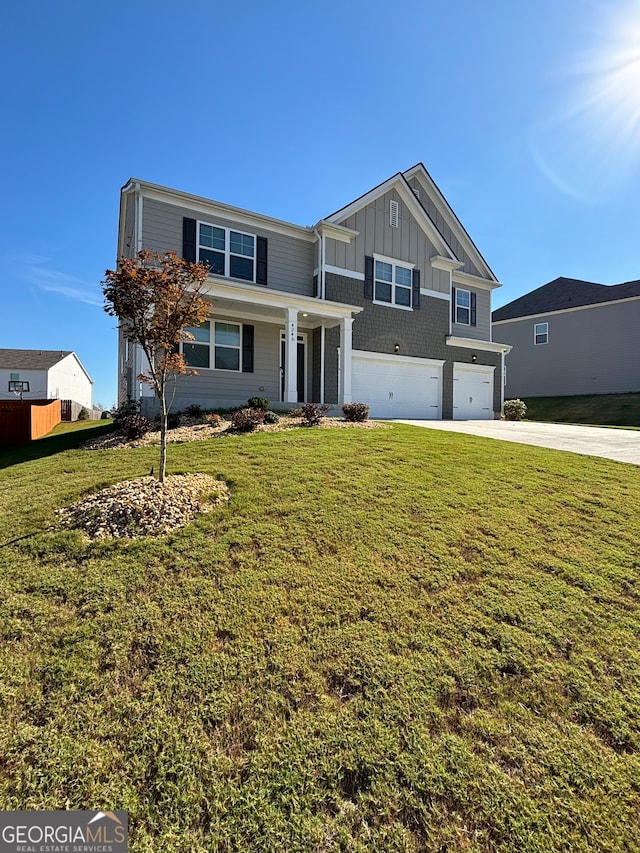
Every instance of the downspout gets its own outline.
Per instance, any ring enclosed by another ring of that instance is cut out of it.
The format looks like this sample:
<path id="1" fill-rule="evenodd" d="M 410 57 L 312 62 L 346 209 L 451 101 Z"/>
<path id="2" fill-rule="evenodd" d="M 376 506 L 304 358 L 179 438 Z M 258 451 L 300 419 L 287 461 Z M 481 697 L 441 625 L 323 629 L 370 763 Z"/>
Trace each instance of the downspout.
<path id="1" fill-rule="evenodd" d="M 317 228 L 314 228 L 313 232 L 318 241 L 318 284 L 316 298 L 323 299 L 325 298 L 324 265 L 325 256 L 324 249 L 324 238 L 319 232 Z"/>

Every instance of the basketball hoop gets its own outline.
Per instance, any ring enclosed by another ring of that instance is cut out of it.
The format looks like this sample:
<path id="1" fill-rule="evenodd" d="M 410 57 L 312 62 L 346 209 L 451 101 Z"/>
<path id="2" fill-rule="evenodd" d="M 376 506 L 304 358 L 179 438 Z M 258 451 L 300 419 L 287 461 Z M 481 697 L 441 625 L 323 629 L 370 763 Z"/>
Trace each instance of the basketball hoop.
<path id="1" fill-rule="evenodd" d="M 8 383 L 8 388 L 9 392 L 13 392 L 20 397 L 20 401 L 22 402 L 24 392 L 30 392 L 30 386 L 29 381 L 10 380 Z"/>

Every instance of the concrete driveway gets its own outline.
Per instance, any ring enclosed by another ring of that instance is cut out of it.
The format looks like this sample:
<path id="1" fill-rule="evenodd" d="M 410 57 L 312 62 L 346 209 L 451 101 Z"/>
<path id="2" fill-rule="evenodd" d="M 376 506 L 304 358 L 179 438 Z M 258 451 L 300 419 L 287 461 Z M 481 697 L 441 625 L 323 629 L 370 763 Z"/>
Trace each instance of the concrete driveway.
<path id="1" fill-rule="evenodd" d="M 428 428 L 475 435 L 488 438 L 562 450 L 585 455 L 601 457 L 617 461 L 640 465 L 640 431 L 596 427 L 521 421 L 470 420 L 462 421 L 398 420 L 397 422 Z"/>

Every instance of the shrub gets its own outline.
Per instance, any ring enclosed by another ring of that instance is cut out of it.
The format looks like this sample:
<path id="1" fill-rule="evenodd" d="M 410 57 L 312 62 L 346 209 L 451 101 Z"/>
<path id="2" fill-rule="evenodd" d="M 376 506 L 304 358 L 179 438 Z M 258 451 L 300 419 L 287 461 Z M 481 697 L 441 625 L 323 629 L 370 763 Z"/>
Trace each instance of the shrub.
<path id="1" fill-rule="evenodd" d="M 138 414 L 140 413 L 140 403 L 132 400 L 128 400 L 113 411 L 113 415 L 114 425 L 119 429 L 123 419 L 131 415 Z"/>
<path id="2" fill-rule="evenodd" d="M 196 418 L 202 416 L 202 409 L 201 405 L 197 403 L 193 403 L 186 407 L 185 412 L 188 416 Z"/>
<path id="3" fill-rule="evenodd" d="M 248 399 L 248 407 L 254 409 L 258 409 L 262 410 L 266 412 L 269 408 L 270 402 L 265 398 L 257 397 L 253 397 Z"/>
<path id="4" fill-rule="evenodd" d="M 306 403 L 301 408 L 304 426 L 313 426 L 318 425 L 323 417 L 330 408 L 329 404 Z"/>
<path id="5" fill-rule="evenodd" d="M 256 408 L 244 408 L 234 411 L 231 417 L 231 422 L 233 429 L 242 432 L 249 432 L 253 431 L 264 422 L 265 413 L 262 409 Z"/>
<path id="6" fill-rule="evenodd" d="M 521 399 L 512 399 L 504 402 L 503 410 L 505 419 L 511 421 L 516 421 L 523 420 L 526 414 L 527 406 Z"/>
<path id="7" fill-rule="evenodd" d="M 180 413 L 174 412 L 170 412 L 167 416 L 167 429 L 174 429 L 179 427 L 181 423 L 181 417 Z"/>
<path id="8" fill-rule="evenodd" d="M 89 419 L 89 411 L 84 407 L 82 407 L 79 412 L 78 415 L 78 420 L 85 420 Z"/>
<path id="9" fill-rule="evenodd" d="M 276 413 L 270 410 L 266 410 L 264 414 L 264 424 L 276 424 L 280 421 L 280 416 Z"/>
<path id="10" fill-rule="evenodd" d="M 222 418 L 220 414 L 214 412 L 210 412 L 205 414 L 204 418 L 207 423 L 212 426 L 215 427 L 219 426 L 222 422 Z"/>
<path id="11" fill-rule="evenodd" d="M 342 406 L 342 410 L 346 421 L 353 422 L 363 422 L 369 419 L 370 408 L 368 404 L 361 402 L 353 402 L 351 403 L 347 403 Z"/>
<path id="12" fill-rule="evenodd" d="M 118 428 L 125 436 L 129 440 L 133 440 L 141 438 L 152 430 L 152 423 L 148 418 L 140 413 L 127 415 L 121 418 L 118 424 Z"/>
<path id="13" fill-rule="evenodd" d="M 296 408 L 294 409 L 293 409 L 288 412 L 288 416 L 292 418 L 302 418 L 303 416 L 303 412 L 301 408 Z"/>

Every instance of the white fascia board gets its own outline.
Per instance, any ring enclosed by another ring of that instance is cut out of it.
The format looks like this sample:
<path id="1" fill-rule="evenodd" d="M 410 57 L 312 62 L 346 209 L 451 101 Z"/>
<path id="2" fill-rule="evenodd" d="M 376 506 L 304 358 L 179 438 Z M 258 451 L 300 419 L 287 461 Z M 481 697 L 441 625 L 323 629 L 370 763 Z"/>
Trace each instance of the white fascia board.
<path id="1" fill-rule="evenodd" d="M 428 367 L 441 367 L 445 364 L 444 360 L 406 356 L 372 351 L 364 351 L 352 349 L 352 358 L 359 357 L 371 360 L 376 360 L 388 362 L 412 364 Z"/>
<path id="2" fill-rule="evenodd" d="M 349 243 L 356 237 L 359 236 L 359 231 L 329 222 L 325 220 L 321 220 L 312 228 L 319 232 L 321 236 L 330 238 L 340 242 Z"/>
<path id="3" fill-rule="evenodd" d="M 459 283 L 471 287 L 488 290 L 493 290 L 503 286 L 501 283 L 494 279 L 490 280 L 483 278 L 464 272 L 458 270 L 453 272 L 452 276 L 454 284 Z"/>
<path id="4" fill-rule="evenodd" d="M 496 366 L 464 363 L 454 361 L 453 365 L 454 371 L 459 370 L 463 370 L 479 374 L 487 375 L 492 373 L 496 370 Z"/>
<path id="5" fill-rule="evenodd" d="M 449 293 L 445 293 L 424 288 L 420 288 L 420 293 L 425 296 L 433 298 L 437 298 L 449 302 L 451 301 L 451 296 Z"/>
<path id="6" fill-rule="evenodd" d="M 324 268 L 326 272 L 346 277 L 350 277 L 360 281 L 365 281 L 365 274 L 357 271 L 326 264 Z M 314 276 L 319 271 L 314 270 Z"/>
<path id="7" fill-rule="evenodd" d="M 294 308 L 301 312 L 305 312 L 323 315 L 328 318 L 338 318 L 349 317 L 364 310 L 362 306 L 357 306 L 344 303 L 338 303 L 300 295 L 290 294 L 280 291 L 270 291 L 256 285 L 246 285 L 226 284 L 222 282 L 208 281 L 204 295 L 222 299 L 226 298 L 239 302 L 273 308 Z"/>
<path id="8" fill-rule="evenodd" d="M 479 268 L 484 269 L 490 279 L 495 280 L 495 275 L 473 242 L 471 238 L 444 196 L 427 171 L 423 164 L 419 163 L 403 174 L 406 180 L 418 174 L 422 177 L 428 189 L 432 200 L 445 220 L 461 243 Z"/>
<path id="9" fill-rule="evenodd" d="M 213 200 L 136 179 L 131 179 L 139 184 L 144 197 L 170 203 L 176 206 L 199 211 L 216 216 L 226 218 L 243 225 L 265 228 L 273 232 L 295 237 L 310 242 L 316 241 L 312 228 L 297 225 L 280 220 L 258 213 L 239 208 Z"/>
<path id="10" fill-rule="evenodd" d="M 499 353 L 507 353 L 511 351 L 512 345 L 504 344 L 488 341 L 465 338 L 450 335 L 446 337 L 446 344 L 450 346 L 461 347 L 469 349 L 475 349 L 488 352 Z"/>
<path id="11" fill-rule="evenodd" d="M 337 223 L 347 218 L 373 202 L 391 189 L 395 189 L 416 220 L 421 226 L 426 235 L 442 254 L 456 260 L 455 255 L 415 196 L 410 187 L 401 173 L 398 173 L 363 195 L 350 204 L 323 220 L 330 223 Z"/>
<path id="12" fill-rule="evenodd" d="M 432 267 L 433 268 L 451 272 L 458 270 L 464 265 L 464 263 L 456 260 L 454 260 L 440 256 L 434 256 L 429 259 Z"/>
<path id="13" fill-rule="evenodd" d="M 507 319 L 492 321 L 493 326 L 510 324 L 512 323 L 571 313 L 585 310 L 603 308 L 607 306 L 616 305 L 640 300 L 640 296 L 634 296 L 621 299 L 567 308 L 544 312 L 536 314 L 524 315 Z"/>

